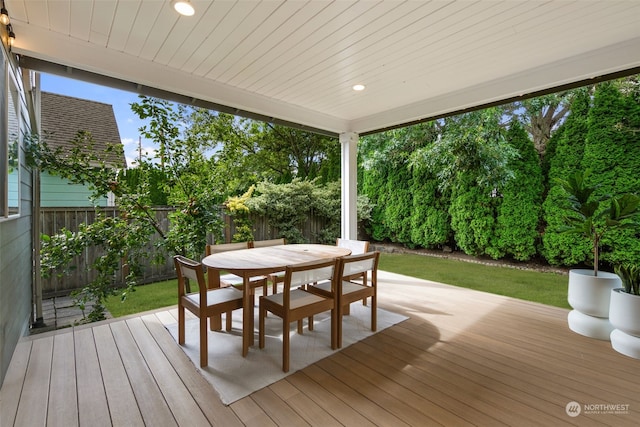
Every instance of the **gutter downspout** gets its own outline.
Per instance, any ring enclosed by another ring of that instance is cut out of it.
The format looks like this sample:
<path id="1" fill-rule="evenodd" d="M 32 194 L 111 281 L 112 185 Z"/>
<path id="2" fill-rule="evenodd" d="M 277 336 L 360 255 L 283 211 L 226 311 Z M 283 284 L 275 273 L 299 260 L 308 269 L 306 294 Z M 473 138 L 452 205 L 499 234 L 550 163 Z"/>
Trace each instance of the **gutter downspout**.
<path id="1" fill-rule="evenodd" d="M 33 272 L 32 276 L 33 290 L 33 303 L 32 328 L 38 328 L 46 326 L 44 322 L 43 311 L 42 281 L 40 263 L 41 204 L 40 191 L 40 170 L 32 166 L 31 174 L 32 178 L 32 256 Z M 23 70 L 22 74 L 23 82 L 23 87 L 26 93 L 26 98 L 30 121 L 32 134 L 40 135 L 41 131 L 40 126 L 41 122 L 40 83 L 40 73 L 28 70 Z"/>

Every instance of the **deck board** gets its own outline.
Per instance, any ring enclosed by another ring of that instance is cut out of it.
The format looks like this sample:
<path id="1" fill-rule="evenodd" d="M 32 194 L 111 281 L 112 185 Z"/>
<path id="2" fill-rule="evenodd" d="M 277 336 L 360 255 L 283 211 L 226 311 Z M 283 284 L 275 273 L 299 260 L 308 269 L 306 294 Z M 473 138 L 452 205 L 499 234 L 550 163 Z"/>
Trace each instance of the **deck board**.
<path id="1" fill-rule="evenodd" d="M 76 374 L 79 420 L 79 425 L 104 426 L 111 426 L 111 421 L 108 406 L 107 398 L 101 368 L 98 357 L 93 332 L 93 328 L 89 329 L 81 329 L 74 334 L 75 348 Z M 107 371 L 104 375 L 108 375 Z"/>
<path id="2" fill-rule="evenodd" d="M 47 406 L 42 404 L 42 402 L 48 402 L 49 384 L 51 369 L 51 362 L 53 351 L 53 337 L 49 337 L 45 339 L 33 342 L 29 358 L 29 364 L 25 374 L 24 385 L 21 394 L 18 410 L 15 421 L 16 425 L 30 426 L 33 425 L 44 425 L 46 420 Z"/>
<path id="3" fill-rule="evenodd" d="M 140 409 L 141 415 L 146 425 L 163 426 L 176 426 L 177 424 L 155 380 L 128 327 L 126 321 L 115 322 L 110 325 L 121 355 L 132 389 Z"/>
<path id="4" fill-rule="evenodd" d="M 445 425 L 536 426 L 540 425 L 619 426 L 637 425 L 640 409 L 638 361 L 616 353 L 607 342 L 589 339 L 571 332 L 566 325 L 567 310 L 380 272 L 379 307 L 409 316 L 409 320 L 399 323 L 227 406 L 176 343 L 163 325 L 176 322 L 176 307 L 23 338 L 16 348 L 0 394 L 0 425 L 5 426 L 141 425 L 284 426 L 404 426 Z M 566 405 L 573 401 L 591 405 L 628 404 L 628 411 L 619 414 L 594 411 L 574 417 L 567 416 Z"/>
<path id="5" fill-rule="evenodd" d="M 21 398 L 32 345 L 32 341 L 20 341 L 14 352 L 11 362 L 11 367 L 8 371 L 1 389 L 0 390 L 0 426 L 10 426 L 14 424 Z"/>
<path id="6" fill-rule="evenodd" d="M 96 341 L 96 346 L 102 370 L 107 375 L 103 375 L 103 382 L 113 425 L 143 426 L 144 422 L 138 408 L 136 400 L 123 363 L 110 327 L 107 323 L 101 326 L 94 328 L 94 334 Z"/>
<path id="7" fill-rule="evenodd" d="M 66 426 L 70 427 L 77 426 L 79 422 L 78 415 L 78 408 L 77 385 L 75 371 L 76 367 L 75 359 L 74 338 L 73 334 L 62 334 L 54 336 L 54 340 L 51 381 L 50 388 L 58 392 L 48 394 L 49 399 L 47 415 L 47 425 L 56 426 Z"/>
<path id="8" fill-rule="evenodd" d="M 303 394 L 313 401 L 317 403 L 318 409 L 331 415 L 340 425 L 358 427 L 368 427 L 376 425 L 374 423 L 363 416 L 356 410 L 347 403 L 337 397 L 327 389 L 311 379 L 306 373 L 306 369 L 287 377 L 286 381 L 297 388 L 300 394 Z"/>

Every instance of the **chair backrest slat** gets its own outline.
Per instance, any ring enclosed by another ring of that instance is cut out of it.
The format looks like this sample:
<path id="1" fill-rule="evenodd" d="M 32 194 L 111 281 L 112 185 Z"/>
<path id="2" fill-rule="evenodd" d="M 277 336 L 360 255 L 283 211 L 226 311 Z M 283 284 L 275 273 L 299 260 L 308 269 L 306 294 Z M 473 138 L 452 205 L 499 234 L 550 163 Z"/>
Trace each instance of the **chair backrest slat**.
<path id="1" fill-rule="evenodd" d="M 336 246 L 346 248 L 351 250 L 352 255 L 358 254 L 362 254 L 368 252 L 369 248 L 369 241 L 354 240 L 344 239 L 338 238 L 336 242 Z"/>
<path id="2" fill-rule="evenodd" d="M 182 276 L 187 279 L 195 281 L 197 283 L 198 278 L 196 270 L 183 265 L 182 268 Z"/>
<path id="3" fill-rule="evenodd" d="M 343 277 L 348 277 L 371 271 L 374 275 L 377 271 L 377 266 L 379 259 L 379 252 L 368 252 L 364 254 L 359 254 L 343 257 L 341 263 L 342 269 L 341 273 Z"/>
<path id="4" fill-rule="evenodd" d="M 178 255 L 173 257 L 179 283 L 179 295 L 182 295 L 184 292 L 191 293 L 190 280 L 197 284 L 200 294 L 206 293 L 206 287 L 204 284 L 204 270 L 202 264 L 185 257 Z M 205 302 L 206 300 L 206 294 L 205 296 Z"/>
<path id="5" fill-rule="evenodd" d="M 252 243 L 252 247 L 255 248 L 266 247 L 271 246 L 282 245 L 286 244 L 286 242 L 285 238 L 280 238 L 278 239 L 273 239 L 265 240 L 253 241 Z"/>
<path id="6" fill-rule="evenodd" d="M 294 287 L 325 280 L 333 280 L 337 264 L 335 259 L 327 259 L 324 260 L 298 264 L 287 266 L 285 272 L 285 288 L 288 283 L 288 288 Z"/>
<path id="7" fill-rule="evenodd" d="M 296 271 L 292 272 L 291 275 L 290 286 L 293 287 L 326 280 L 331 280 L 334 274 L 335 265 L 310 270 Z"/>
<path id="8" fill-rule="evenodd" d="M 344 264 L 343 273 L 344 276 L 351 276 L 360 273 L 373 270 L 375 263 L 375 257 L 371 257 L 366 259 L 351 261 L 352 262 L 343 261 Z"/>
<path id="9" fill-rule="evenodd" d="M 235 250 L 250 249 L 250 242 L 239 242 L 237 243 L 229 243 L 210 245 L 206 245 L 206 254 L 207 256 L 212 254 Z"/>

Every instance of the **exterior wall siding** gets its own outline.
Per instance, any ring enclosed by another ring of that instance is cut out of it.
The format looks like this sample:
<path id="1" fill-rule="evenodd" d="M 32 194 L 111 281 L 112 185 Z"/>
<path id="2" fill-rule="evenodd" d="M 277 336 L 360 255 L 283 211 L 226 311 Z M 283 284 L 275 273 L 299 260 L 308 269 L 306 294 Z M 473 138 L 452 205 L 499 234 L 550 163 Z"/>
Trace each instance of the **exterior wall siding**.
<path id="1" fill-rule="evenodd" d="M 25 155 L 23 145 L 18 145 L 19 169 L 19 191 L 8 194 L 11 206 L 18 206 L 13 203 L 19 198 L 19 208 L 17 213 L 10 209 L 10 215 L 0 218 L 0 386 L 3 382 L 15 348 L 20 338 L 28 333 L 31 322 L 32 310 L 33 260 L 32 206 L 33 202 L 32 193 L 32 175 L 30 169 L 25 167 Z M 31 127 L 28 121 L 27 105 L 21 77 L 13 61 L 10 61 L 7 71 L 11 77 L 0 81 L 0 96 L 6 99 L 9 90 L 8 81 L 13 77 L 18 87 L 20 107 L 20 128 L 23 133 L 29 132 Z M 0 46 L 0 53 L 4 60 L 0 62 L 3 67 L 9 58 L 4 48 Z M 2 174 L 6 173 L 2 167 Z"/>
<path id="2" fill-rule="evenodd" d="M 40 177 L 41 181 L 41 207 L 89 207 L 93 205 L 90 199 L 91 192 L 87 185 L 71 184 L 68 180 L 43 172 Z M 97 200 L 97 206 L 104 207 L 109 205 L 106 197 Z"/>

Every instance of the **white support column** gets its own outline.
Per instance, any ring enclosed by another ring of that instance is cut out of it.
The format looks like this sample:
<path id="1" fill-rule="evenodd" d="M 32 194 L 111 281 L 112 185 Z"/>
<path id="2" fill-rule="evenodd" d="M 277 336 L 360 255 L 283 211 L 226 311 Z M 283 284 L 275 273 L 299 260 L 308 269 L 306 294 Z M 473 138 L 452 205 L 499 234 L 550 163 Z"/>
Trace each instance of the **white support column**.
<path id="1" fill-rule="evenodd" d="M 359 138 L 359 134 L 352 132 L 340 133 L 339 139 L 341 144 L 341 180 L 342 184 L 341 195 L 342 200 L 341 229 L 341 237 L 344 239 L 357 239 L 357 145 Z"/>

